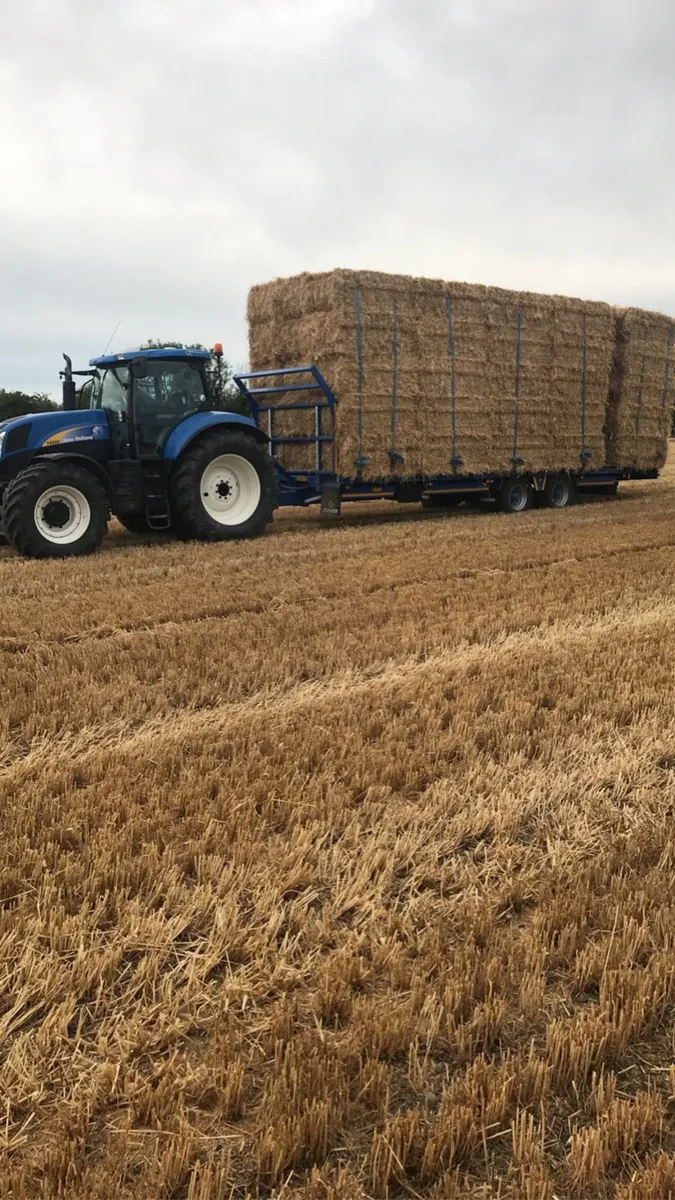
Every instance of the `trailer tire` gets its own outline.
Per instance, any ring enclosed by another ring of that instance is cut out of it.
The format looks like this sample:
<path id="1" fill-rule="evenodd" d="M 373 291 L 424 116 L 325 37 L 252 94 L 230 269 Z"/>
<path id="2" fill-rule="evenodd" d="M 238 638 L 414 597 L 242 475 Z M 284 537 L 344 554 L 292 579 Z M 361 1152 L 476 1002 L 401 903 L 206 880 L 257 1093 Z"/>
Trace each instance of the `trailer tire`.
<path id="1" fill-rule="evenodd" d="M 576 503 L 578 499 L 577 489 L 574 480 L 565 474 L 548 477 L 542 492 L 537 494 L 541 497 L 541 507 L 560 509 L 568 507 Z"/>
<path id="2" fill-rule="evenodd" d="M 8 484 L 3 497 L 2 515 L 4 531 L 11 546 L 22 555 L 38 559 L 71 557 L 91 554 L 99 549 L 110 515 L 109 497 L 101 482 L 86 468 L 67 462 L 52 462 L 43 458 L 22 471 Z"/>
<path id="3" fill-rule="evenodd" d="M 520 476 L 512 476 L 505 479 L 494 493 L 498 508 L 503 512 L 516 513 L 525 511 L 533 505 L 533 487 L 531 482 L 528 478 Z"/>
<path id="4" fill-rule="evenodd" d="M 261 536 L 270 520 L 277 503 L 276 472 L 273 461 L 266 449 L 245 432 L 221 428 L 211 430 L 189 447 L 178 461 L 169 482 L 169 495 L 173 529 L 181 538 L 210 542 Z"/>

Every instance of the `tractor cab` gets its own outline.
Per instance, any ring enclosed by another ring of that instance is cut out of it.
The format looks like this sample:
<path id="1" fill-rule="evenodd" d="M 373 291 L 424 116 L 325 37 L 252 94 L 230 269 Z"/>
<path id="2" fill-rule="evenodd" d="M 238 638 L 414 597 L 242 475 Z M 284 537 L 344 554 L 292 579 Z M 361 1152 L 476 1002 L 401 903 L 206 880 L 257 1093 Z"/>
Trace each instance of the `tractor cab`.
<path id="1" fill-rule="evenodd" d="M 89 407 L 105 411 L 117 453 L 121 458 L 161 459 L 166 440 L 173 429 L 190 414 L 209 411 L 210 405 L 206 367 L 210 357 L 206 350 L 165 349 L 104 356 L 90 360 L 90 365 L 96 372 L 90 386 L 86 388 Z"/>

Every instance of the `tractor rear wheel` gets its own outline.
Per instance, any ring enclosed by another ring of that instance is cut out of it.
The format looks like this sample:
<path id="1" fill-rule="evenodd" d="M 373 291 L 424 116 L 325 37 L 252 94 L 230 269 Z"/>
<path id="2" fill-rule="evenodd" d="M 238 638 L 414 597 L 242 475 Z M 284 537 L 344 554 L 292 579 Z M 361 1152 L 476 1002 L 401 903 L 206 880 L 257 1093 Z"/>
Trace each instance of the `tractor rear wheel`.
<path id="1" fill-rule="evenodd" d="M 90 554 L 98 549 L 105 533 L 110 514 L 109 498 L 104 487 L 88 469 L 71 463 L 45 460 L 35 462 L 10 482 L 4 492 L 2 512 L 4 530 L 11 546 L 19 553 L 32 558 L 61 558 Z"/>
<path id="2" fill-rule="evenodd" d="M 272 458 L 264 447 L 245 432 L 221 428 L 212 430 L 187 449 L 176 465 L 169 486 L 172 526 L 182 538 L 204 541 L 216 541 L 239 538 L 249 538 L 261 535 L 270 521 L 277 502 L 276 473 Z"/>

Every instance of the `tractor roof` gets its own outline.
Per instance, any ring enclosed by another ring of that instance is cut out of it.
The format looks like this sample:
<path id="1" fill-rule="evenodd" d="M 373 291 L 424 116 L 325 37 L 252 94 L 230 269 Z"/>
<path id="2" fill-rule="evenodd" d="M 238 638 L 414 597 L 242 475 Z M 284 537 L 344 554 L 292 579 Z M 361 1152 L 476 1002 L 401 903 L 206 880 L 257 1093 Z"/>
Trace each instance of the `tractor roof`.
<path id="1" fill-rule="evenodd" d="M 193 359 L 205 361 L 209 360 L 210 354 L 206 349 L 195 349 L 180 347 L 167 347 L 159 349 L 134 349 L 115 354 L 109 354 L 96 357 L 89 360 L 89 365 L 93 367 L 111 366 L 130 362 L 140 357 L 152 359 Z"/>

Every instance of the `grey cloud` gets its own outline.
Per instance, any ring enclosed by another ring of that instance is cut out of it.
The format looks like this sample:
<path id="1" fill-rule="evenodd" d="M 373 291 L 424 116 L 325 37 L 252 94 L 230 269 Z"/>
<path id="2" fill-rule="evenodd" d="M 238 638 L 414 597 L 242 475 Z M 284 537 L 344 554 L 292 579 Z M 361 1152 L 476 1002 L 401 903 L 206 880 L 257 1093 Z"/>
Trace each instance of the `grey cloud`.
<path id="1" fill-rule="evenodd" d="M 282 273 L 341 265 L 364 266 L 558 291 L 675 310 L 671 224 L 674 172 L 668 149 L 675 87 L 669 70 L 675 15 L 668 0 L 584 0 L 193 0 L 28 0 L 4 16 L 0 54 L 0 386 L 53 387 L 61 348 L 70 348 L 81 359 L 101 349 L 122 314 L 118 345 L 155 335 L 224 342 L 235 363 L 246 359 L 245 300 L 249 284 Z"/>

